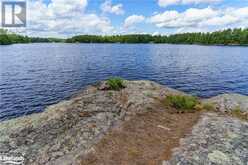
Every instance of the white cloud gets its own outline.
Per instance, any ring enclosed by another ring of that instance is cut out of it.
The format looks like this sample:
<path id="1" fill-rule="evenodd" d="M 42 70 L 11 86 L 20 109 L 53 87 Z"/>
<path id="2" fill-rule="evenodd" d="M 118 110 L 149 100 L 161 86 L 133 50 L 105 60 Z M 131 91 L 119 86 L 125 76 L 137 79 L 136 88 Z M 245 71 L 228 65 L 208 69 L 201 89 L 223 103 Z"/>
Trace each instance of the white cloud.
<path id="1" fill-rule="evenodd" d="M 52 4 L 51 2 L 48 6 L 48 10 L 49 8 L 53 13 L 58 15 L 63 14 L 68 14 L 70 12 L 80 11 L 84 10 L 87 5 L 87 0 L 73 0 L 67 1 L 69 0 L 52 0 Z"/>
<path id="2" fill-rule="evenodd" d="M 177 31 L 175 32 L 198 31 L 206 31 L 232 27 L 248 27 L 248 6 L 238 8 L 231 7 L 218 9 L 209 7 L 205 8 L 190 8 L 181 12 L 174 10 L 168 10 L 164 12 L 154 12 L 150 18 L 146 18 L 142 15 L 132 15 L 126 18 L 123 24 L 115 27 L 112 26 L 111 21 L 105 14 L 100 14 L 89 12 L 87 10 L 87 6 L 90 1 L 84 0 L 51 0 L 49 4 L 45 4 L 43 0 L 27 0 L 28 9 L 27 10 L 28 15 L 27 17 L 28 21 L 27 28 L 23 31 L 26 35 L 41 36 L 66 37 L 79 34 L 116 34 L 133 32 L 134 33 L 140 33 L 145 30 L 142 28 L 135 27 L 136 24 L 146 21 L 162 29 L 149 29 L 149 31 L 170 32 Z M 173 4 L 183 4 L 214 3 L 222 0 L 159 0 L 161 6 L 165 6 Z M 110 0 L 107 0 L 100 6 L 103 12 L 118 14 L 123 14 L 124 12 L 122 4 L 112 4 Z"/>
<path id="3" fill-rule="evenodd" d="M 198 27 L 185 27 L 177 29 L 175 33 L 184 33 L 189 32 L 187 33 L 196 32 L 210 32 L 210 30 L 208 28 L 204 27 L 198 28 L 200 27 L 196 28 Z"/>
<path id="4" fill-rule="evenodd" d="M 213 10 L 214 9 L 208 7 L 208 8 L 201 9 L 191 8 L 186 10 L 183 14 L 185 20 L 187 21 L 196 22 L 194 21 L 199 21 L 213 17 L 217 15 L 218 13 L 217 11 Z"/>
<path id="5" fill-rule="evenodd" d="M 158 5 L 162 7 L 166 7 L 172 5 L 178 5 L 193 4 L 198 4 L 203 3 L 208 4 L 220 2 L 223 0 L 158 0 Z"/>
<path id="6" fill-rule="evenodd" d="M 101 6 L 101 10 L 105 13 L 110 13 L 118 15 L 120 15 L 124 14 L 123 6 L 122 4 L 112 5 L 112 4 L 111 0 L 108 0 L 104 2 Z"/>
<path id="7" fill-rule="evenodd" d="M 127 28 L 131 27 L 138 23 L 142 23 L 140 22 L 144 21 L 145 17 L 141 15 L 132 15 L 128 17 L 127 17 L 124 22 L 124 27 Z"/>
<path id="8" fill-rule="evenodd" d="M 105 34 L 109 33 L 113 31 L 113 26 L 112 28 L 111 22 L 108 18 L 103 16 L 99 16 L 93 13 L 86 13 L 85 10 L 87 6 L 87 0 L 53 0 L 47 5 L 42 2 L 42 0 L 35 1 L 29 0 L 28 5 L 28 10 L 27 8 L 28 13 L 27 20 L 28 18 L 27 34 L 32 35 L 40 36 L 38 35 L 48 36 L 52 34 L 54 35 L 67 37 L 72 35 L 85 33 L 92 34 Z"/>
<path id="9" fill-rule="evenodd" d="M 235 17 L 230 15 L 223 15 L 225 16 L 215 17 L 214 17 L 201 23 L 201 26 L 205 26 L 203 25 L 210 26 L 222 26 L 232 24 L 237 22 L 238 20 L 239 19 Z"/>
<path id="10" fill-rule="evenodd" d="M 156 36 L 160 35 L 160 33 L 156 31 L 157 32 L 154 32 L 153 31 L 152 36 Z"/>
<path id="11" fill-rule="evenodd" d="M 180 0 L 158 0 L 158 2 L 159 6 L 164 7 L 171 5 L 175 5 L 180 3 L 182 1 Z"/>
<path id="12" fill-rule="evenodd" d="M 244 7 L 236 10 L 234 8 L 233 11 L 229 11 L 232 12 L 233 15 L 241 18 L 248 18 L 248 7 Z"/>
<path id="13" fill-rule="evenodd" d="M 179 12 L 174 10 L 168 11 L 163 12 L 165 13 L 160 13 L 153 16 L 148 19 L 150 23 L 151 23 L 160 28 L 167 28 L 184 29 L 188 28 L 192 29 L 213 28 L 223 28 L 227 26 L 234 26 L 232 25 L 241 26 L 247 26 L 248 12 L 248 7 L 240 8 L 237 9 L 235 8 L 222 9 L 216 10 L 209 7 L 208 8 L 198 9 L 194 8 L 190 8 L 183 12 Z"/>
<path id="14" fill-rule="evenodd" d="M 180 17 L 180 14 L 176 11 L 165 11 L 164 13 L 158 14 L 155 15 L 151 17 L 150 22 L 154 23 L 158 24 L 156 23 L 161 23 L 169 21 L 174 20 Z"/>
<path id="15" fill-rule="evenodd" d="M 223 1 L 221 0 L 181 0 L 183 4 L 195 4 L 206 3 L 210 4 L 208 3 L 215 3 Z"/>

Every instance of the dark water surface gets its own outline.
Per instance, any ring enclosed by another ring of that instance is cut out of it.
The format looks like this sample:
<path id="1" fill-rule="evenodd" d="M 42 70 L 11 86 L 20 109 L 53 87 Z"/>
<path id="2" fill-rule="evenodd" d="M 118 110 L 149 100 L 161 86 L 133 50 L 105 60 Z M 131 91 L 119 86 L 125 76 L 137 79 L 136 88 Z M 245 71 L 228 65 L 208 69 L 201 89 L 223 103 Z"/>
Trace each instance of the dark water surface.
<path id="1" fill-rule="evenodd" d="M 234 92 L 248 95 L 248 47 L 199 46 L 195 45 L 139 44 L 18 44 L 9 46 L 0 46 L 0 120 L 4 120 L 23 115 L 42 111 L 46 106 L 57 102 L 68 97 L 80 89 L 99 80 L 103 80 L 111 76 L 120 76 L 127 79 L 143 79 L 152 80 L 165 85 L 202 97 L 208 97 L 227 92 Z"/>

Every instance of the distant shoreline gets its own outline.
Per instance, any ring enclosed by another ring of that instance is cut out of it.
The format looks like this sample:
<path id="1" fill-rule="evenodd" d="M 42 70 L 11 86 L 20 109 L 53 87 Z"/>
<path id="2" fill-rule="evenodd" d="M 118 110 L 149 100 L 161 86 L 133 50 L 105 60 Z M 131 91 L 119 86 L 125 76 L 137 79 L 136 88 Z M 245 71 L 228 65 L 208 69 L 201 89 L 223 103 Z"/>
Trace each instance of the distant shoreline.
<path id="1" fill-rule="evenodd" d="M 151 43 L 156 44 L 176 44 L 199 45 L 232 46 L 248 46 L 248 28 L 243 29 L 239 28 L 234 29 L 229 29 L 220 31 L 204 33 L 203 32 L 193 33 L 186 33 L 167 35 L 162 35 L 140 34 L 136 34 L 114 35 L 79 35 L 64 39 L 60 38 L 48 38 L 34 37 L 24 36 L 12 33 L 10 33 L 6 30 L 0 29 L 0 45 L 6 45 L 20 43 L 79 43 L 120 43 L 127 44 L 125 43 L 132 44 L 147 44 Z"/>
<path id="2" fill-rule="evenodd" d="M 137 45 L 141 44 L 150 45 L 148 44 L 159 45 L 165 44 L 170 45 L 186 45 L 191 46 L 189 45 L 202 46 L 215 46 L 232 47 L 248 47 L 248 44 L 202 44 L 196 43 L 192 44 L 182 43 L 113 43 L 105 42 L 107 43 L 90 42 L 91 43 L 84 42 L 80 43 L 80 42 L 71 43 L 61 42 L 36 42 L 32 43 L 21 43 L 5 44 L 0 44 L 0 46 L 9 46 L 13 45 L 28 44 L 119 44 L 123 45 L 128 44 L 126 45 L 137 44 Z"/>

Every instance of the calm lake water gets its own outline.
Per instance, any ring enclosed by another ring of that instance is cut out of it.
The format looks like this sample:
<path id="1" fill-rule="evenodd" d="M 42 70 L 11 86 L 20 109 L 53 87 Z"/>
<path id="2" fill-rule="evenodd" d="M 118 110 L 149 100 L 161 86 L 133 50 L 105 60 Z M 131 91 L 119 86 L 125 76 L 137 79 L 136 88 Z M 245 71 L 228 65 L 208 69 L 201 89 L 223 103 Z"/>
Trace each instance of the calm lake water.
<path id="1" fill-rule="evenodd" d="M 143 44 L 18 44 L 9 46 L 0 46 L 0 120 L 10 119 L 15 117 L 42 111 L 48 105 L 58 102 L 63 99 L 67 98 L 80 89 L 97 81 L 105 79 L 111 76 L 120 76 L 126 79 L 133 79 L 138 80 L 143 79 L 152 80 L 165 85 L 202 97 L 208 97 L 227 92 L 233 92 L 248 95 L 248 47 L 197 46 L 193 45 Z"/>

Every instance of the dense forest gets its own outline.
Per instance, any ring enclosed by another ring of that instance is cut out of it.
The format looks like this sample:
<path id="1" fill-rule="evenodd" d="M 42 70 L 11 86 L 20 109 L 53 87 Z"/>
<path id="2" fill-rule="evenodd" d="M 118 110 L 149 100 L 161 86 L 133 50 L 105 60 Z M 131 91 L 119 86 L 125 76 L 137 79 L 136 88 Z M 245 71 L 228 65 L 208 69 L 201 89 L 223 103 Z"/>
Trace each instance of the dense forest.
<path id="1" fill-rule="evenodd" d="M 161 43 L 184 44 L 195 44 L 218 45 L 248 45 L 248 28 L 244 29 L 228 29 L 226 30 L 209 33 L 188 33 L 176 34 L 167 36 L 163 36 L 159 35 L 155 36 L 144 34 L 124 35 L 106 36 L 86 35 L 82 35 L 76 36 L 66 40 L 66 42 L 71 43 L 76 43 L 74 42 L 83 43 Z"/>
<path id="2" fill-rule="evenodd" d="M 48 38 L 32 37 L 24 36 L 12 33 L 10 33 L 6 30 L 2 29 L 0 29 L 0 45 L 6 45 L 18 43 L 34 43 L 51 42 L 64 42 L 64 40 L 62 39 L 52 38 Z"/>
<path id="3" fill-rule="evenodd" d="M 18 35 L 13 33 L 8 33 L 7 30 L 1 29 L 0 30 L 0 44 L 2 45 L 6 45 L 16 43 L 26 43 L 30 42 L 30 41 L 29 37 L 25 36 Z"/>
<path id="4" fill-rule="evenodd" d="M 52 42 L 80 43 L 161 43 L 184 44 L 193 44 L 216 45 L 248 45 L 248 28 L 245 29 L 238 28 L 234 29 L 230 29 L 219 31 L 208 33 L 185 33 L 170 35 L 169 36 L 161 35 L 154 36 L 147 34 L 141 34 L 119 35 L 108 36 L 94 35 L 83 35 L 75 36 L 66 40 L 53 38 L 47 38 L 31 37 L 23 36 L 11 33 L 7 33 L 7 31 L 0 29 L 0 44 L 26 43 Z"/>

